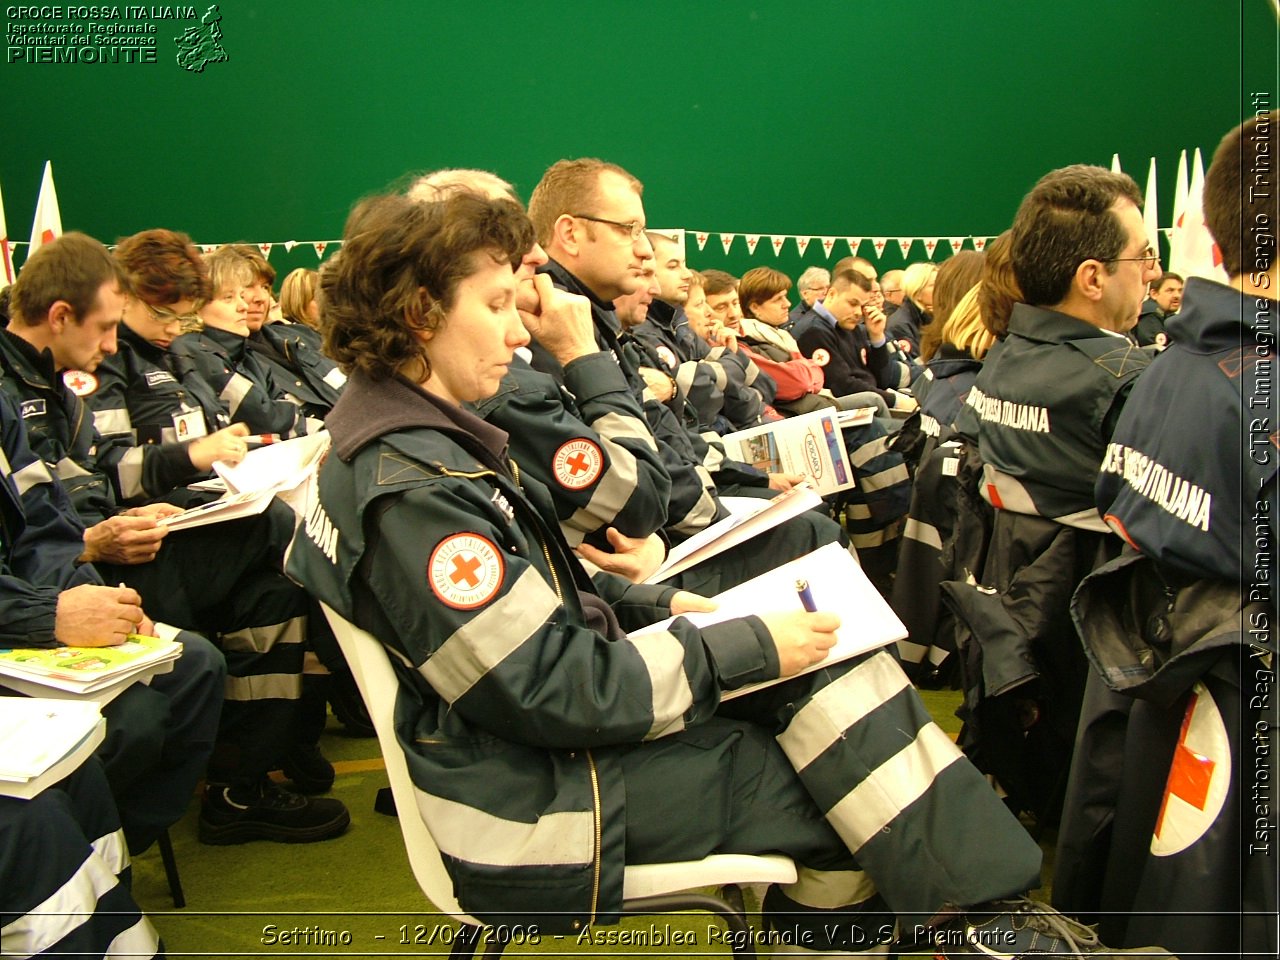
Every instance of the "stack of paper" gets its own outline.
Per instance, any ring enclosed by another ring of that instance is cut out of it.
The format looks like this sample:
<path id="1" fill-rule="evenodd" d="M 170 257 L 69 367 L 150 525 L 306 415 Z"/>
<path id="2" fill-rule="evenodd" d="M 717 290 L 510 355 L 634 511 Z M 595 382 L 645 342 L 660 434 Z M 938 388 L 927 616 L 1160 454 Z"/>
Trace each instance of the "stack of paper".
<path id="1" fill-rule="evenodd" d="M 834 542 L 713 597 L 719 605 L 714 612 L 687 614 L 683 617 L 699 627 L 753 614 L 804 610 L 797 589 L 797 581 L 806 581 L 817 611 L 838 614 L 842 623 L 836 634 L 836 643 L 825 659 L 796 674 L 802 675 L 895 642 L 908 636 L 906 628 L 871 583 L 847 550 Z M 725 692 L 722 699 L 732 699 L 781 681 L 773 680 Z M 631 632 L 637 635 L 666 629 L 674 618 Z"/>
<path id="2" fill-rule="evenodd" d="M 265 445 L 250 450 L 243 460 L 234 467 L 219 461 L 214 463 L 214 470 L 227 493 L 221 498 L 159 520 L 173 531 L 259 514 L 265 511 L 274 497 L 280 497 L 300 516 L 305 516 L 307 499 L 311 496 L 316 471 L 329 445 L 329 434 L 323 432 Z M 204 489 L 217 489 L 212 482 L 207 482 Z"/>
<path id="3" fill-rule="evenodd" d="M 174 640 L 135 634 L 131 634 L 126 642 L 116 646 L 90 647 L 18 648 L 0 651 L 0 685 L 28 693 L 33 687 L 51 689 L 78 695 L 90 695 L 118 684 L 122 685 L 172 669 L 172 663 L 182 654 L 182 644 Z"/>
<path id="4" fill-rule="evenodd" d="M 751 498 L 736 498 L 741 501 L 727 517 L 710 525 L 681 543 L 671 548 L 664 562 L 645 582 L 657 583 L 676 575 L 710 558 L 747 541 L 757 535 L 821 504 L 821 498 L 805 481 L 769 500 Z"/>
<path id="5" fill-rule="evenodd" d="M 72 773 L 92 752 L 102 740 L 105 732 L 105 722 L 96 703 L 21 697 L 0 697 L 0 794 L 28 799 Z"/>

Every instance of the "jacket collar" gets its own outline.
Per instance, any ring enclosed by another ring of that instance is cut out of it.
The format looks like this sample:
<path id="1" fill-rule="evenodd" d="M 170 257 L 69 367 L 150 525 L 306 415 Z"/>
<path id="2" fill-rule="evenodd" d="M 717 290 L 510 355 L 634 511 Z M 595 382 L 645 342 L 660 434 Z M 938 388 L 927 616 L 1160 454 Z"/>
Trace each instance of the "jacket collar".
<path id="1" fill-rule="evenodd" d="M 54 384 L 57 371 L 52 353 L 49 349 L 39 350 L 27 341 L 9 330 L 5 329 L 0 332 L 6 353 L 10 356 L 16 373 L 33 385 L 50 387 Z"/>
<path id="2" fill-rule="evenodd" d="M 467 410 L 439 399 L 402 377 L 376 380 L 357 370 L 352 373 L 341 396 L 324 421 L 332 436 L 335 451 L 344 462 L 348 462 L 365 446 L 382 436 L 395 431 L 420 428 L 474 437 L 499 464 L 505 464 L 508 434 Z"/>
<path id="3" fill-rule="evenodd" d="M 546 265 L 539 268 L 539 272 L 550 274 L 556 282 L 569 292 L 578 294 L 587 297 L 597 310 L 613 313 L 614 305 L 612 301 L 603 300 L 597 296 L 589 289 L 574 275 L 556 260 L 550 259 Z"/>
<path id="4" fill-rule="evenodd" d="M 1016 303 L 1013 308 L 1008 325 L 1009 333 L 1037 342 L 1052 343 L 1112 336 L 1111 333 L 1085 321 L 1051 309 L 1033 306 L 1023 303 Z"/>
<path id="5" fill-rule="evenodd" d="M 679 321 L 684 320 L 683 309 L 661 300 L 655 299 L 650 304 L 647 311 L 647 318 L 655 324 L 670 333 L 674 333 Z"/>
<path id="6" fill-rule="evenodd" d="M 1186 283 L 1183 302 L 1179 311 L 1168 318 L 1167 329 L 1175 342 L 1190 344 L 1195 343 L 1213 347 L 1241 344 L 1241 337 L 1249 344 L 1257 343 L 1257 332 L 1268 331 L 1274 336 L 1277 331 L 1277 316 L 1280 312 L 1280 302 L 1247 295 L 1225 284 L 1198 277 L 1189 277 Z"/>
<path id="7" fill-rule="evenodd" d="M 205 327 L 199 332 L 234 359 L 243 356 L 247 343 L 247 338 L 235 333 L 211 327 Z"/>

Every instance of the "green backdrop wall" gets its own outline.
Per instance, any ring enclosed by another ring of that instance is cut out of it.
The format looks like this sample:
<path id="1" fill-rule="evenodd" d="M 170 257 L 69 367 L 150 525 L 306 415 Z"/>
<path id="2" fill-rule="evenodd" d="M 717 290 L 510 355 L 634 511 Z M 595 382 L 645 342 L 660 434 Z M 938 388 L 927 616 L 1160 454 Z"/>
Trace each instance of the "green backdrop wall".
<path id="1" fill-rule="evenodd" d="M 351 202 L 415 170 L 474 165 L 500 172 L 526 195 L 547 165 L 562 156 L 597 155 L 621 163 L 645 181 L 650 224 L 742 233 L 859 236 L 993 235 L 1007 226 L 1022 194 L 1047 169 L 1077 161 L 1108 164 L 1114 151 L 1143 186 L 1150 156 L 1159 161 L 1161 225 L 1169 223 L 1178 151 L 1200 145 L 1207 162 L 1220 136 L 1252 109 L 1251 92 L 1265 91 L 1276 106 L 1276 20 L 1270 0 L 1077 0 L 1073 3 L 828 0 L 561 0 L 545 3 L 472 0 L 224 0 L 219 5 L 225 60 L 192 73 L 177 65 L 175 38 L 209 9 L 199 0 L 192 19 L 159 18 L 166 8 L 125 6 L 95 13 L 120 22 L 155 24 L 156 60 L 148 63 L 37 63 L 12 52 L 14 31 L 24 24 L 85 21 L 96 12 L 63 3 L 52 13 L 5 6 L 7 54 L 0 86 L 0 181 L 11 239 L 27 239 L 43 161 L 52 159 L 64 224 L 107 240 L 161 224 L 188 231 L 199 243 L 336 239 Z M 765 240 L 751 257 L 740 238 L 727 258 L 715 237 L 690 262 L 738 270 L 765 262 L 792 272 L 828 259 L 816 243 L 802 259 L 790 242 L 778 257 Z M 280 270 L 317 262 L 314 249 L 275 247 L 270 258 Z M 885 269 L 902 263 L 892 244 L 881 260 Z"/>

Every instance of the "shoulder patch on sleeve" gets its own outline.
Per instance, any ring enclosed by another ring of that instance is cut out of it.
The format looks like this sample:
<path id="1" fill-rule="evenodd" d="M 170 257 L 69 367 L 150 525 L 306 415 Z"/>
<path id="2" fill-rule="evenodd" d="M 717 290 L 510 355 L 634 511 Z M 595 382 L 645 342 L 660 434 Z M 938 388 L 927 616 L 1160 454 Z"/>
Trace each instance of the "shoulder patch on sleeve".
<path id="1" fill-rule="evenodd" d="M 670 368 L 676 368 L 679 364 L 675 354 L 670 347 L 665 344 L 658 344 L 656 347 L 656 352 L 660 359 Z"/>
<path id="2" fill-rule="evenodd" d="M 563 443 L 555 452 L 552 463 L 553 474 L 557 482 L 563 487 L 570 490 L 579 490 L 587 487 L 596 482 L 603 470 L 603 455 L 599 446 L 588 439 L 580 438 Z"/>
<path id="3" fill-rule="evenodd" d="M 91 373 L 79 370 L 66 370 L 63 374 L 63 382 L 76 396 L 83 397 L 95 392 L 99 384 L 98 379 Z"/>
<path id="4" fill-rule="evenodd" d="M 435 596 L 448 606 L 461 610 L 475 609 L 489 603 L 498 593 L 504 578 L 505 564 L 501 551 L 487 538 L 474 533 L 462 533 L 449 536 L 440 542 L 431 553 L 426 572 L 429 584 Z"/>
<path id="5" fill-rule="evenodd" d="M 830 355 L 827 349 L 823 348 L 818 348 L 812 354 L 811 359 L 820 366 L 826 366 L 830 360 Z"/>

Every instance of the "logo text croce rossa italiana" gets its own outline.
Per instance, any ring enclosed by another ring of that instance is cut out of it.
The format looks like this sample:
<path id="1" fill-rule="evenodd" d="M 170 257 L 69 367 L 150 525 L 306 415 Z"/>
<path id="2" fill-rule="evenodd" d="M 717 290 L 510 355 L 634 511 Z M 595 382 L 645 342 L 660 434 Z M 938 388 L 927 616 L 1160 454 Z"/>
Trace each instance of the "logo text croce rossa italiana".
<path id="1" fill-rule="evenodd" d="M 12 4 L 5 7 L 6 63 L 53 65 L 80 64 L 152 64 L 160 62 L 160 46 L 164 41 L 159 28 L 166 21 L 185 21 L 178 36 L 172 38 L 177 48 L 174 58 L 177 65 L 188 72 L 202 73 L 208 65 L 228 61 L 221 26 L 222 17 L 218 4 L 210 4 L 202 15 L 196 6 Z"/>

